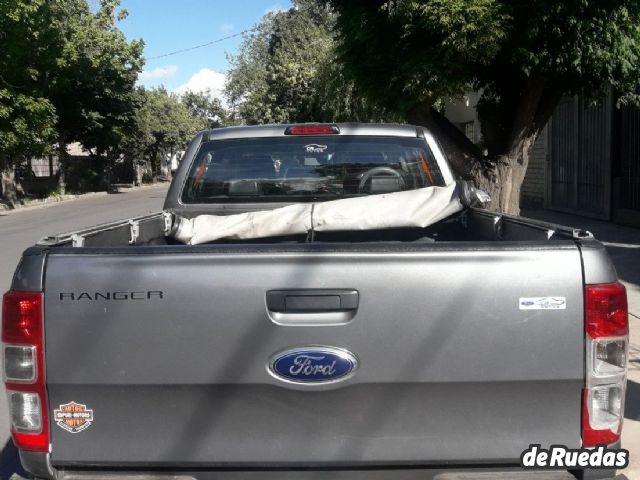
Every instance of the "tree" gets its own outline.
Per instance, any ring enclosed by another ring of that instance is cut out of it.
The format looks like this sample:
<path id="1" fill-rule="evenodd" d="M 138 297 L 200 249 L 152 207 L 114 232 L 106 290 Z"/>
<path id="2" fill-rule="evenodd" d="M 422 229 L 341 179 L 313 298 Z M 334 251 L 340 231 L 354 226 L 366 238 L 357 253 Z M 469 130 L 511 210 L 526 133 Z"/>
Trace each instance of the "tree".
<path id="1" fill-rule="evenodd" d="M 231 67 L 225 91 L 232 107 L 245 122 L 252 124 L 316 121 L 367 120 L 387 118 L 387 113 L 369 102 L 357 92 L 356 86 L 342 74 L 341 67 L 336 62 L 334 32 L 335 15 L 329 8 L 314 0 L 295 0 L 292 8 L 286 11 L 267 14 L 257 26 L 255 31 L 246 35 L 237 55 L 230 57 Z"/>
<path id="2" fill-rule="evenodd" d="M 48 80 L 46 72 L 53 68 L 57 57 L 62 48 L 62 33 L 56 20 L 55 12 L 58 4 L 55 0 L 17 0 L 12 2 L 0 2 L 0 41 L 2 45 L 2 55 L 0 55 L 0 152 L 1 196 L 12 205 L 17 201 L 18 186 L 15 179 L 15 164 L 25 156 L 44 154 L 50 146 L 55 134 L 54 126 L 57 119 L 54 106 L 46 96 Z"/>
<path id="3" fill-rule="evenodd" d="M 217 128 L 221 127 L 226 123 L 227 113 L 220 100 L 211 96 L 211 91 L 207 89 L 205 92 L 198 92 L 188 91 L 181 95 L 181 103 L 186 106 L 192 116 L 202 121 L 202 129 Z"/>
<path id="4" fill-rule="evenodd" d="M 231 66 L 228 72 L 227 81 L 225 87 L 225 93 L 230 102 L 232 111 L 249 124 L 268 123 L 271 117 L 264 103 L 267 97 L 266 68 L 268 57 L 268 46 L 272 23 L 273 14 L 265 17 L 255 28 L 254 32 L 244 34 L 244 38 L 237 55 L 227 57 Z"/>
<path id="5" fill-rule="evenodd" d="M 583 94 L 593 99 L 600 97 L 611 87 L 620 92 L 622 101 L 639 101 L 640 86 L 640 3 L 635 0 L 592 1 L 584 0 L 530 0 L 526 1 L 490 0 L 325 0 L 338 11 L 337 28 L 340 34 L 339 56 L 348 73 L 371 100 L 395 109 L 413 123 L 429 127 L 445 141 L 445 149 L 456 172 L 464 178 L 473 179 L 493 197 L 491 208 L 510 213 L 519 212 L 520 188 L 526 172 L 530 149 L 563 95 Z M 459 134 L 451 135 L 452 129 L 432 106 L 471 89 L 482 91 L 478 109 L 487 156 L 483 155 Z"/>
<path id="6" fill-rule="evenodd" d="M 143 66 L 142 54 L 144 45 L 141 40 L 128 41 L 124 35 L 117 27 L 117 22 L 127 17 L 127 10 L 119 10 L 119 0 L 100 0 L 100 6 L 94 14 L 85 0 L 65 0 L 64 5 L 64 48 L 55 68 L 50 74 L 50 86 L 49 95 L 58 115 L 57 128 L 61 159 L 66 156 L 66 144 L 77 141 L 98 154 L 106 156 L 109 164 L 121 153 L 121 146 L 125 133 L 134 127 L 135 98 L 134 93 L 137 77 Z"/>
<path id="7" fill-rule="evenodd" d="M 12 166 L 21 158 L 46 153 L 57 139 L 61 160 L 66 156 L 66 143 L 80 141 L 85 147 L 111 159 L 118 155 L 124 132 L 130 129 L 134 121 L 134 86 L 142 66 L 143 43 L 139 41 L 128 42 L 115 24 L 126 16 L 126 10 L 119 10 L 119 0 L 101 0 L 97 12 L 92 12 L 85 0 L 16 0 L 0 2 L 0 36 L 3 54 L 0 58 L 0 163 L 3 181 L 3 196 L 15 201 L 17 188 Z"/>
<path id="8" fill-rule="evenodd" d="M 160 171 L 161 159 L 168 153 L 172 153 L 184 147 L 194 134 L 203 128 L 202 119 L 194 116 L 186 105 L 182 103 L 177 95 L 168 93 L 163 87 L 149 90 L 139 87 L 136 91 L 136 101 L 138 106 L 135 112 L 135 126 L 127 135 L 124 145 L 128 155 L 135 159 L 149 162 L 154 175 L 159 175 Z"/>

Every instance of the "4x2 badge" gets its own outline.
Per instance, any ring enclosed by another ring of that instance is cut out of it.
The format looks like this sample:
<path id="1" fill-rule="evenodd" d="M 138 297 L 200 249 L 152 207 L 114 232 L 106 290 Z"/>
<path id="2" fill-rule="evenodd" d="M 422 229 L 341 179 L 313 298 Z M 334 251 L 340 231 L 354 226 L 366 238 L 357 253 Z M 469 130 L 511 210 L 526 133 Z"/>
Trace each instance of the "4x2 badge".
<path id="1" fill-rule="evenodd" d="M 93 410 L 88 409 L 86 405 L 80 404 L 73 401 L 62 405 L 57 409 L 54 410 L 54 420 L 58 426 L 71 433 L 78 433 L 86 429 L 92 424 L 94 419 L 93 414 Z"/>

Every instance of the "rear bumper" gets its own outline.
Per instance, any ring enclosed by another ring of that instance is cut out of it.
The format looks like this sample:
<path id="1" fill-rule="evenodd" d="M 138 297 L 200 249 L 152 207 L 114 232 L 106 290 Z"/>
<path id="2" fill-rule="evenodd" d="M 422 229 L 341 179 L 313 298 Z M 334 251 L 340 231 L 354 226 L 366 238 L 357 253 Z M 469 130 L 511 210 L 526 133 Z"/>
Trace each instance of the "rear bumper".
<path id="1" fill-rule="evenodd" d="M 20 456 L 24 468 L 37 478 L 51 480 L 391 480 L 577 480 L 613 479 L 616 471 L 600 470 L 589 470 L 573 474 L 566 471 L 524 471 L 519 468 L 509 468 L 493 466 L 463 467 L 410 467 L 344 468 L 336 468 L 317 470 L 291 469 L 252 470 L 238 469 L 231 470 L 223 469 L 173 472 L 165 469 L 161 471 L 91 470 L 77 470 L 55 469 L 51 467 L 48 455 L 21 451 Z M 11 480 L 25 480 L 15 475 Z"/>
<path id="2" fill-rule="evenodd" d="M 482 469 L 464 470 L 452 469 L 442 470 L 420 469 L 400 470 L 341 470 L 319 471 L 225 471 L 180 473 L 126 472 L 110 473 L 89 471 L 58 472 L 55 480 L 577 480 L 575 476 L 565 471 L 536 471 L 524 472 L 518 469 Z M 583 478 L 614 479 L 614 472 L 601 471 L 598 477 L 585 477 Z M 14 475 L 11 480 L 27 480 Z"/>

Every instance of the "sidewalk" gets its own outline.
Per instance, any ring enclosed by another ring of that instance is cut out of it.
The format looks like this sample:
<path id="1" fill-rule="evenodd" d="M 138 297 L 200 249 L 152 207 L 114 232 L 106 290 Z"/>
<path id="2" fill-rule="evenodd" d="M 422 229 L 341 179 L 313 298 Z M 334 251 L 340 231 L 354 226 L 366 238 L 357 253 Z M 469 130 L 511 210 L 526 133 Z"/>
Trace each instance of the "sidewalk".
<path id="1" fill-rule="evenodd" d="M 623 447 L 630 451 L 630 466 L 621 472 L 630 480 L 640 479 L 640 229 L 631 228 L 575 215 L 535 209 L 523 209 L 520 215 L 563 225 L 583 228 L 589 231 L 606 246 L 622 282 L 627 288 L 629 311 L 630 334 L 628 383 L 625 404 L 625 420 L 622 439 Z"/>
<path id="2" fill-rule="evenodd" d="M 162 185 L 169 185 L 168 183 L 158 182 L 157 183 L 138 185 L 140 186 L 117 186 L 113 191 L 105 191 L 89 192 L 78 194 L 68 194 L 57 196 L 52 196 L 41 199 L 33 199 L 27 200 L 27 203 L 18 205 L 12 209 L 0 200 L 0 215 L 4 215 L 15 212 L 27 211 L 61 203 L 81 199 L 120 193 L 124 191 L 134 191 L 161 186 Z"/>

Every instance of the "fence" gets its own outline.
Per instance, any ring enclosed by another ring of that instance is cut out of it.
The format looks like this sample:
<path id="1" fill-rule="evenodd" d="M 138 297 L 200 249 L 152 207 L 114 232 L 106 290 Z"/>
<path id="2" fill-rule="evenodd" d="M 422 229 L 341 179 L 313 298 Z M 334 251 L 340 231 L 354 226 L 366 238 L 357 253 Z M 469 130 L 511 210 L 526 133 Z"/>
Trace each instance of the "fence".
<path id="1" fill-rule="evenodd" d="M 107 171 L 108 165 L 104 158 L 90 155 L 71 155 L 65 163 L 65 186 L 68 191 L 79 193 L 89 191 L 104 190 L 108 183 L 115 184 L 134 184 L 137 180 L 133 161 L 129 159 L 117 161 L 111 165 L 110 172 Z M 60 168 L 60 163 L 56 155 L 43 158 L 35 158 L 20 165 L 17 169 L 19 179 L 25 191 L 29 194 L 40 196 L 47 195 L 58 188 Z"/>
<path id="2" fill-rule="evenodd" d="M 568 211 L 598 218 L 608 219 L 610 214 L 611 180 L 611 140 L 612 104 L 611 96 L 595 104 L 588 103 L 581 97 L 565 98 L 556 109 L 551 121 L 549 145 L 550 164 L 549 187 L 550 207 L 557 210 Z"/>

